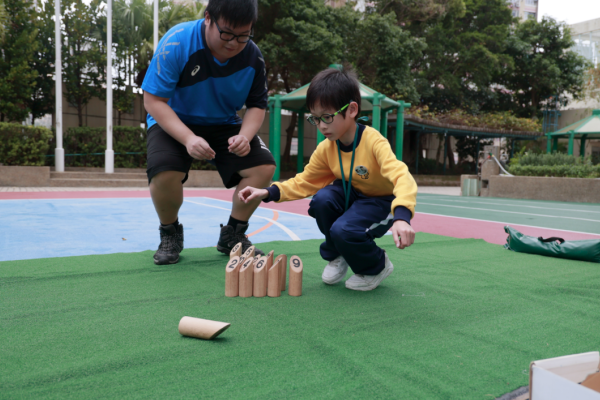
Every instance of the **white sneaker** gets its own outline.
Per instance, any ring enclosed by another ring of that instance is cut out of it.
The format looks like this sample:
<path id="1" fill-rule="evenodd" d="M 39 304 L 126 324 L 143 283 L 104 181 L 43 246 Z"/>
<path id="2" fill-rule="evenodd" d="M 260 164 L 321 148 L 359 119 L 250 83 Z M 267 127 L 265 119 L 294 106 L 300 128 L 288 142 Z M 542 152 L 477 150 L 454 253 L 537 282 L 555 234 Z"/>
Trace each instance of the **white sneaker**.
<path id="1" fill-rule="evenodd" d="M 322 277 L 323 282 L 329 285 L 335 284 L 341 281 L 346 275 L 349 266 L 345 259 L 341 256 L 338 256 L 337 258 L 327 264 L 323 272 Z"/>
<path id="2" fill-rule="evenodd" d="M 346 288 L 353 290 L 363 291 L 367 291 L 375 289 L 379 284 L 393 272 L 393 265 L 389 259 L 386 252 L 385 254 L 385 266 L 383 270 L 377 275 L 366 275 L 356 274 L 350 277 L 345 283 Z"/>

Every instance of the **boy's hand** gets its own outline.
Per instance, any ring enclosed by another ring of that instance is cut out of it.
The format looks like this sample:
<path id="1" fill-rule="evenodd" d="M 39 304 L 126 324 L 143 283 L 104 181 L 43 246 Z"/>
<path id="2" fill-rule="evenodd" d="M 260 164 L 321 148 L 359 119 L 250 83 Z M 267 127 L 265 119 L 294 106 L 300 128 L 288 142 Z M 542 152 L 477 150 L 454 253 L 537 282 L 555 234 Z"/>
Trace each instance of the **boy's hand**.
<path id="1" fill-rule="evenodd" d="M 406 248 L 414 243 L 415 233 L 413 229 L 410 224 L 405 221 L 401 220 L 396 220 L 391 228 L 393 237 L 395 243 L 397 248 L 402 249 Z"/>
<path id="2" fill-rule="evenodd" d="M 190 156 L 195 159 L 202 160 L 211 160 L 215 158 L 215 153 L 206 140 L 198 136 L 192 135 L 189 140 L 185 144 L 186 148 Z"/>
<path id="3" fill-rule="evenodd" d="M 248 139 L 244 136 L 240 134 L 233 136 L 228 139 L 229 147 L 229 151 L 235 154 L 240 157 L 246 156 L 250 151 L 250 145 Z"/>
<path id="4" fill-rule="evenodd" d="M 246 203 L 254 199 L 258 199 L 262 200 L 267 198 L 269 196 L 269 192 L 265 189 L 259 189 L 249 186 L 239 191 L 238 195 L 240 200 Z"/>

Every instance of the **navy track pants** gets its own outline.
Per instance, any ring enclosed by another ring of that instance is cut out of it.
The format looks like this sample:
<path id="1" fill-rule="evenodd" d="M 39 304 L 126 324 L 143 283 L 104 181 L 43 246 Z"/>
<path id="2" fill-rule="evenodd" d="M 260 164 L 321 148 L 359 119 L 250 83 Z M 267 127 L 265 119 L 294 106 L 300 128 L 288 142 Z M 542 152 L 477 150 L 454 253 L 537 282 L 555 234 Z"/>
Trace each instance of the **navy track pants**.
<path id="1" fill-rule="evenodd" d="M 323 259 L 330 261 L 342 255 L 355 274 L 372 275 L 378 275 L 383 269 L 385 264 L 384 251 L 376 245 L 374 238 L 380 238 L 390 229 L 393 223 L 393 216 L 391 212 L 391 204 L 396 196 L 370 197 L 361 194 L 352 188 L 348 210 L 344 213 L 345 199 L 341 180 L 336 180 L 333 184 L 322 189 L 317 192 L 310 203 L 308 212 L 310 216 L 314 217 L 320 230 L 325 236 L 326 240 L 320 245 L 320 253 Z"/>

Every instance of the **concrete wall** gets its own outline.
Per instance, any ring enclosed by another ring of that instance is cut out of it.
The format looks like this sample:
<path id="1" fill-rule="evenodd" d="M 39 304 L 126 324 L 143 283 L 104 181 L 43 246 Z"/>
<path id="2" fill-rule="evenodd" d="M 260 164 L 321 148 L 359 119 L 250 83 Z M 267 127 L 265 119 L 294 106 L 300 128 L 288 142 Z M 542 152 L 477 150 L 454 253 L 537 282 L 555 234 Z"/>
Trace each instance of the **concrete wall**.
<path id="1" fill-rule="evenodd" d="M 0 186 L 28 187 L 49 186 L 50 178 L 50 167 L 46 166 L 0 166 Z"/>
<path id="2" fill-rule="evenodd" d="M 577 202 L 600 203 L 600 179 L 565 178 L 551 177 L 509 177 L 496 175 L 498 176 L 489 176 L 489 197 L 542 200 L 559 201 Z"/>

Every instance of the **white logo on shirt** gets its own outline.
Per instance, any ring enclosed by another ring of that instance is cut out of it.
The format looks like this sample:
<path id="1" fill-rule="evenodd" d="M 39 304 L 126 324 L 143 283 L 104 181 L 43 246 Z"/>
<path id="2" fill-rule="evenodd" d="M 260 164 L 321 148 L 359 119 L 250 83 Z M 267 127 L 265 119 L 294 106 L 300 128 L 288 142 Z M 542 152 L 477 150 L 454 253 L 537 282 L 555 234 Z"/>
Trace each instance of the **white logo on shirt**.
<path id="1" fill-rule="evenodd" d="M 200 69 L 200 67 L 201 66 L 197 65 L 196 66 L 191 73 L 192 76 L 195 76 Z"/>

